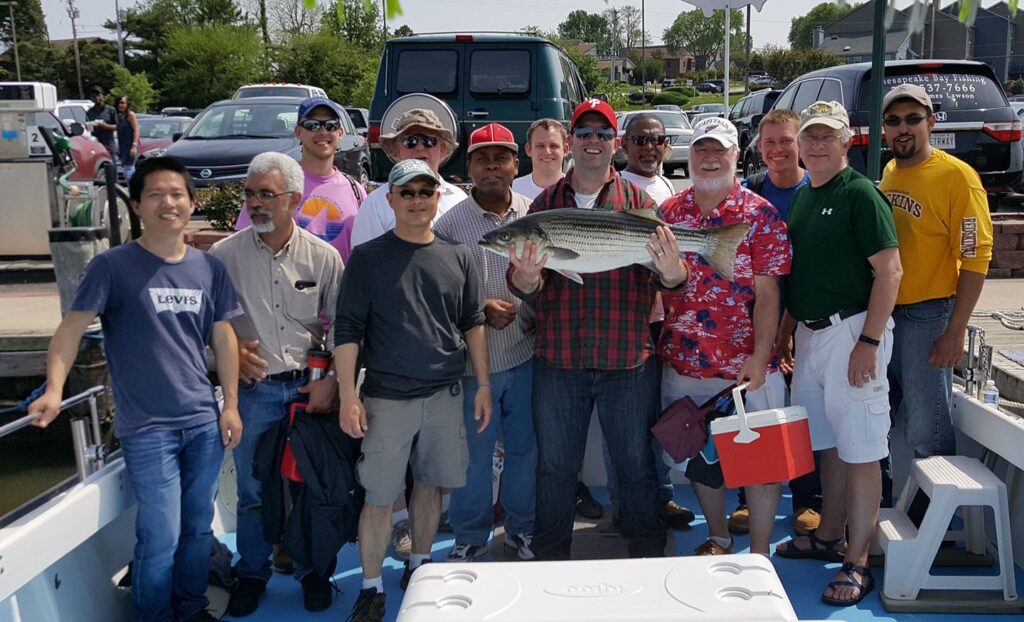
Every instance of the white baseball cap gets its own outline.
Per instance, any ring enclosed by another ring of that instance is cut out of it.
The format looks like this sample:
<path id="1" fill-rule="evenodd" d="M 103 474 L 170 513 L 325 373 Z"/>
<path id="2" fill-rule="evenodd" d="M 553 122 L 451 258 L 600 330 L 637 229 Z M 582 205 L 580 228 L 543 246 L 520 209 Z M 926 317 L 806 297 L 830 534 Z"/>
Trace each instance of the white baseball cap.
<path id="1" fill-rule="evenodd" d="M 710 138 L 716 140 L 724 147 L 729 148 L 738 146 L 738 133 L 736 128 L 733 123 L 726 119 L 718 117 L 710 117 L 701 120 L 693 126 L 693 132 L 691 140 L 691 146 L 701 139 Z"/>

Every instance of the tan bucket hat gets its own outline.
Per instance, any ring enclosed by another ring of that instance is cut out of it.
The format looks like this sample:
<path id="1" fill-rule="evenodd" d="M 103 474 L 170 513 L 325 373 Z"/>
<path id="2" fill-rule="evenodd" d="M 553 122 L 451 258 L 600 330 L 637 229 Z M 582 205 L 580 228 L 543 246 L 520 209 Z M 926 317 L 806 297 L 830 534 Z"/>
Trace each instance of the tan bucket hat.
<path id="1" fill-rule="evenodd" d="M 381 147 L 387 156 L 394 162 L 398 161 L 396 150 L 397 139 L 408 130 L 419 127 L 437 132 L 442 140 L 448 144 L 448 152 L 441 163 L 445 163 L 453 156 L 459 145 L 451 131 L 443 125 L 436 113 L 430 109 L 416 108 L 407 111 L 395 121 L 393 131 L 386 134 L 381 134 L 380 139 Z"/>

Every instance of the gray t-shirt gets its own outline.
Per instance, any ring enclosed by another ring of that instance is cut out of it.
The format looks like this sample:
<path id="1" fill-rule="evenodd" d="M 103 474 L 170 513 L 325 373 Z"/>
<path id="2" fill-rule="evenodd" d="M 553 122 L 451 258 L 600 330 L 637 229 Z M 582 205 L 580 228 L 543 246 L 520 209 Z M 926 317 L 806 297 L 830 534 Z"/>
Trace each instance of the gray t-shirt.
<path id="1" fill-rule="evenodd" d="M 207 376 L 205 349 L 211 339 L 214 322 L 230 319 L 242 313 L 227 272 L 219 259 L 190 247 L 181 261 L 171 262 L 152 254 L 135 242 L 103 252 L 91 261 L 71 308 L 76 311 L 93 311 L 100 315 L 116 405 L 115 432 L 121 438 L 144 432 L 186 429 L 217 420 L 218 410 L 214 389 Z"/>
<path id="2" fill-rule="evenodd" d="M 335 346 L 362 342 L 366 375 L 361 389 L 363 396 L 399 400 L 427 396 L 460 381 L 466 366 L 467 350 L 463 333 L 485 322 L 479 274 L 468 248 L 438 235 L 430 244 L 416 244 L 404 241 L 390 230 L 379 236 L 354 248 L 343 275 L 335 328 Z"/>

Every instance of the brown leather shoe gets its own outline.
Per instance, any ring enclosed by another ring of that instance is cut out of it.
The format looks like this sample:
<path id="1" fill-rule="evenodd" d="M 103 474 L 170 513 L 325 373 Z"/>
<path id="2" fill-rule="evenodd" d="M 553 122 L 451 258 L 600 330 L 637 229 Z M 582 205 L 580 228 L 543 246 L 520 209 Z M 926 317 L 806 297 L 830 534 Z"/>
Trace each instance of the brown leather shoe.
<path id="1" fill-rule="evenodd" d="M 695 555 L 700 556 L 723 555 L 727 555 L 732 553 L 732 544 L 726 549 L 713 540 L 709 539 L 707 541 L 695 549 Z"/>
<path id="2" fill-rule="evenodd" d="M 294 573 L 294 565 L 293 561 L 287 553 L 283 551 L 279 545 L 274 545 L 273 549 L 272 564 L 271 566 L 274 571 L 279 573 L 289 575 Z"/>
<path id="3" fill-rule="evenodd" d="M 745 505 L 739 505 L 730 516 L 728 522 L 728 529 L 730 533 L 739 534 L 745 534 L 749 533 L 749 508 Z"/>
<path id="4" fill-rule="evenodd" d="M 794 513 L 793 520 L 794 530 L 797 535 L 807 535 L 818 528 L 821 518 L 820 514 L 816 510 L 809 508 L 798 508 Z"/>
<path id="5" fill-rule="evenodd" d="M 663 505 L 659 506 L 658 513 L 659 519 L 667 526 L 675 530 L 683 530 L 688 528 L 690 523 L 695 519 L 694 513 L 690 510 L 677 504 L 674 500 L 669 500 Z"/>

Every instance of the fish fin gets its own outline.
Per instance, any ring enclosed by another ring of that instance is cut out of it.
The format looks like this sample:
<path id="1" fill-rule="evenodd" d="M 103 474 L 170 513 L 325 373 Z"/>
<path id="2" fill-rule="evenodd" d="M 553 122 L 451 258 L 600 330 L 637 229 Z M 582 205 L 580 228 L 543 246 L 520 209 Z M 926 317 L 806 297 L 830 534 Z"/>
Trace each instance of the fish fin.
<path id="1" fill-rule="evenodd" d="M 716 228 L 709 237 L 704 250 L 701 254 L 718 274 L 730 281 L 734 280 L 733 270 L 738 247 L 746 235 L 750 227 L 746 222 Z"/>
<path id="2" fill-rule="evenodd" d="M 628 209 L 621 212 L 626 215 L 651 221 L 662 225 L 666 224 L 663 220 L 659 218 L 655 209 Z"/>
<path id="3" fill-rule="evenodd" d="M 564 261 L 574 260 L 580 257 L 579 253 L 567 248 L 559 247 L 550 247 L 544 250 L 551 258 Z"/>
<path id="4" fill-rule="evenodd" d="M 581 275 L 573 271 L 565 269 L 555 269 L 554 271 L 579 284 L 582 285 L 585 284 Z"/>

